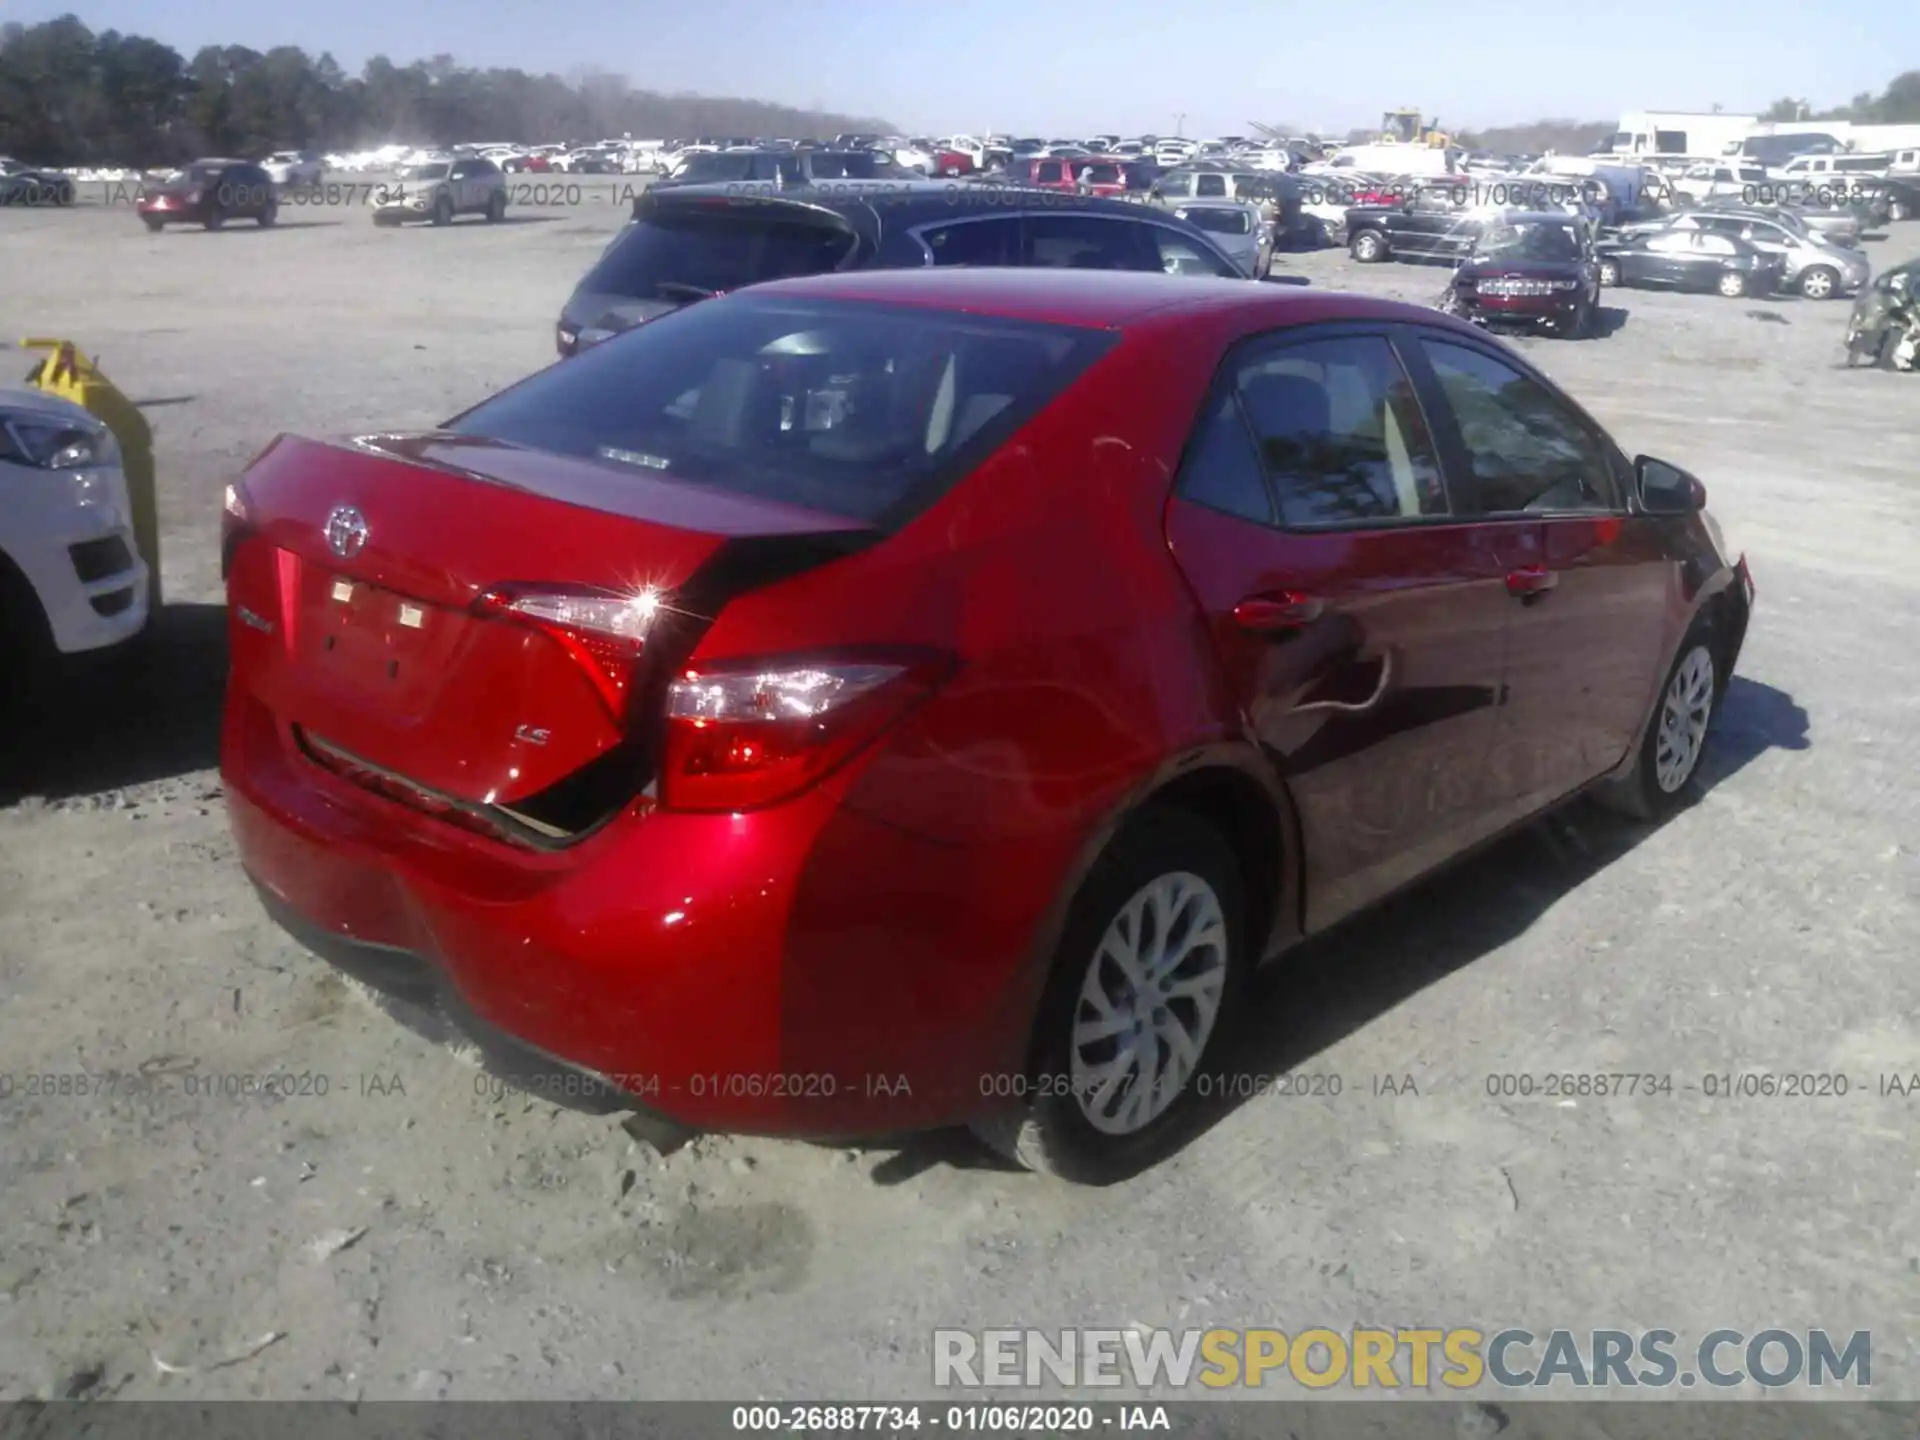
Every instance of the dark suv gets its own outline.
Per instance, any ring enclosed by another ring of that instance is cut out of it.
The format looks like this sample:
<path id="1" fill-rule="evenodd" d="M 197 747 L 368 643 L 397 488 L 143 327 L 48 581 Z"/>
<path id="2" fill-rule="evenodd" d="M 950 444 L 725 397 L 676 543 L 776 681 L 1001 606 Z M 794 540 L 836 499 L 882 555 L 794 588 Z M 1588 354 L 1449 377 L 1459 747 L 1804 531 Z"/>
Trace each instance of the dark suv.
<path id="1" fill-rule="evenodd" d="M 916 181 L 832 183 L 798 190 L 751 184 L 655 187 L 634 200 L 633 219 L 606 249 L 563 308 L 556 331 L 557 348 L 564 357 L 683 305 L 759 282 L 832 271 L 933 266 L 1094 268 L 1246 278 L 1237 265 L 1202 230 L 1161 210 L 1121 201 L 1015 187 Z"/>
<path id="2" fill-rule="evenodd" d="M 671 179 L 657 182 L 655 188 L 721 183 L 764 182 L 781 186 L 802 186 L 812 183 L 851 180 L 907 179 L 915 175 L 881 152 L 864 149 L 807 150 L 787 149 L 709 151 L 688 157 L 683 170 Z"/>
<path id="3" fill-rule="evenodd" d="M 278 188 L 262 165 L 240 160 L 212 158 L 195 161 L 157 186 L 143 187 L 136 201 L 136 211 L 149 230 L 157 232 L 169 223 L 192 223 L 214 231 L 231 219 L 250 219 L 265 227 L 274 224 L 278 209 Z"/>

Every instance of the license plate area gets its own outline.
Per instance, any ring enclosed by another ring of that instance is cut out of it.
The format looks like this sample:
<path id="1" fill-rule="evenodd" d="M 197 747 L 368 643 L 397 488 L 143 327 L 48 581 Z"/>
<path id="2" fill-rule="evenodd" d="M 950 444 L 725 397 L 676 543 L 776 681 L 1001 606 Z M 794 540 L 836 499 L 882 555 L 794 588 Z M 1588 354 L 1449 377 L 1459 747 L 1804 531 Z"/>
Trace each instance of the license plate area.
<path id="1" fill-rule="evenodd" d="M 333 691 L 380 697 L 383 707 L 408 715 L 428 700 L 444 676 L 462 616 L 364 581 L 320 572 L 307 579 L 302 659 Z"/>

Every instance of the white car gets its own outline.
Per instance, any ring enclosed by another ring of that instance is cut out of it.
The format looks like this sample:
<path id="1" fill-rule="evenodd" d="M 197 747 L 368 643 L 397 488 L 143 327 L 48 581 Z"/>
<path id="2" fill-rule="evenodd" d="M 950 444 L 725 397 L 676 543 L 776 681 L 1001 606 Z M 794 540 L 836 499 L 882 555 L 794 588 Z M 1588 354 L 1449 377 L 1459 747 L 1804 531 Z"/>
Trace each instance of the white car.
<path id="1" fill-rule="evenodd" d="M 319 185 L 324 177 L 324 161 L 306 157 L 298 152 L 286 151 L 271 154 L 261 164 L 275 185 L 282 187 L 307 187 Z"/>
<path id="2" fill-rule="evenodd" d="M 935 163 L 934 154 L 911 143 L 898 143 L 890 152 L 896 163 L 906 169 L 918 171 L 931 176 Z"/>
<path id="3" fill-rule="evenodd" d="M 0 572 L 0 695 L 49 663 L 72 662 L 110 650 L 138 637 L 149 621 L 149 573 L 134 536 L 130 498 L 115 438 L 100 421 L 72 402 L 31 388 L 0 388 Z"/>

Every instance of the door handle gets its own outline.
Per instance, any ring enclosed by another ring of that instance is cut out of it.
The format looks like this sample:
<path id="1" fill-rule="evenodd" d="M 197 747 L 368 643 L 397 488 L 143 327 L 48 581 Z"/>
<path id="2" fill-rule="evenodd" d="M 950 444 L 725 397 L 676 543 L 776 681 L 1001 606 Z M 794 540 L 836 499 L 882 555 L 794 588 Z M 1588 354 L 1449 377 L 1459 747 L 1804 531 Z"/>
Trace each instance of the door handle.
<path id="1" fill-rule="evenodd" d="M 1520 567 L 1508 572 L 1504 580 L 1509 595 L 1524 600 L 1534 599 L 1543 596 L 1557 585 L 1558 575 L 1544 566 L 1533 565 Z"/>
<path id="2" fill-rule="evenodd" d="M 1292 713 L 1324 711 L 1359 713 L 1373 709 L 1383 697 L 1390 684 L 1393 670 L 1393 657 L 1390 651 L 1381 655 L 1380 674 L 1373 691 L 1366 700 L 1358 702 L 1324 701 L 1312 702 L 1295 706 Z"/>
<path id="3" fill-rule="evenodd" d="M 1233 621 L 1243 629 L 1258 632 L 1270 632 L 1297 629 L 1312 623 L 1324 613 L 1324 601 L 1290 591 L 1248 597 L 1237 604 L 1232 611 Z"/>

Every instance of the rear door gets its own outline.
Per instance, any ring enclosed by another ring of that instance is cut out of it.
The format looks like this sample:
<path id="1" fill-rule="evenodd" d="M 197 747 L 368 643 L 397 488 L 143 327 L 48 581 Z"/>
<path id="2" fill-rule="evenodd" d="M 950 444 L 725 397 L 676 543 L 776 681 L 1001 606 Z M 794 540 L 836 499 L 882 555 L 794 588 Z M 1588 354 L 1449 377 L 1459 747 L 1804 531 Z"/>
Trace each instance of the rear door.
<path id="1" fill-rule="evenodd" d="M 1231 351 L 1187 450 L 1168 520 L 1170 544 L 1214 632 L 1229 703 L 1287 780 L 1304 828 L 1307 925 L 1321 929 L 1437 864 L 1484 834 L 1483 765 L 1494 730 L 1509 610 L 1502 576 L 1528 557 L 1453 511 L 1430 425 L 1386 327 L 1332 326 L 1255 339 Z"/>
<path id="2" fill-rule="evenodd" d="M 1638 283 L 1662 287 L 1673 287 L 1693 284 L 1698 264 L 1694 250 L 1695 230 L 1675 228 L 1649 237 L 1643 250 L 1631 253 L 1633 261 L 1632 274 Z"/>
<path id="3" fill-rule="evenodd" d="M 1603 431 L 1564 397 L 1486 342 L 1428 330 L 1420 340 L 1436 433 L 1461 505 L 1482 518 L 1482 529 L 1503 552 L 1530 556 L 1502 577 L 1511 598 L 1504 699 L 1487 770 L 1488 799 L 1502 824 L 1554 802 L 1617 764 L 1637 737 L 1660 662 L 1668 597 L 1677 576 L 1655 521 L 1627 513 L 1632 467 Z"/>

